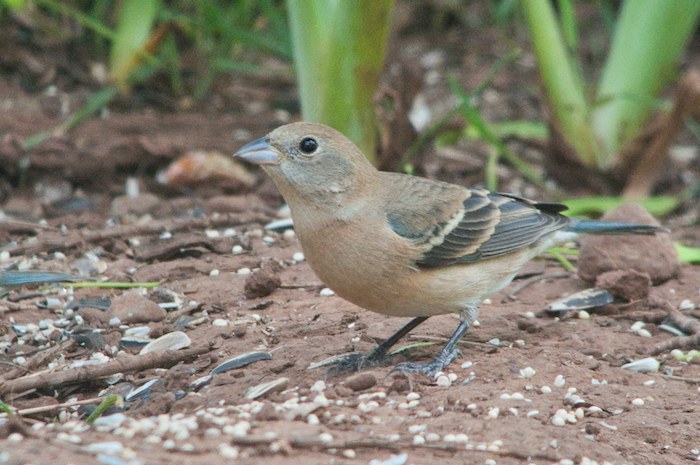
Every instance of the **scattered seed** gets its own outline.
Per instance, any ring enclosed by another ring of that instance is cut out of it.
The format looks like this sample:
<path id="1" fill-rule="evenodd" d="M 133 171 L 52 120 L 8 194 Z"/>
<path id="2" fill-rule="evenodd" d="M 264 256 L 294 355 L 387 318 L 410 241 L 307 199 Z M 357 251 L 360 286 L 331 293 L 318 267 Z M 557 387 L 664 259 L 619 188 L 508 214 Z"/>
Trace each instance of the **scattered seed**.
<path id="1" fill-rule="evenodd" d="M 581 319 L 586 320 L 590 319 L 591 315 L 587 311 L 583 310 L 582 310 L 578 312 L 578 318 Z"/>
<path id="2" fill-rule="evenodd" d="M 11 434 L 7 437 L 7 441 L 13 443 L 17 443 L 21 442 L 24 438 L 25 437 L 21 434 L 16 432 Z"/>
<path id="3" fill-rule="evenodd" d="M 684 357 L 684 352 L 678 349 L 673 349 L 670 353 L 671 356 L 678 360 Z"/>
<path id="4" fill-rule="evenodd" d="M 520 370 L 520 376 L 525 379 L 533 377 L 536 373 L 534 369 L 530 367 L 526 367 L 526 368 Z"/>
<path id="5" fill-rule="evenodd" d="M 537 410 L 534 410 L 530 411 L 525 415 L 529 418 L 535 416 L 539 414 L 539 411 Z"/>
<path id="6" fill-rule="evenodd" d="M 621 368 L 627 370 L 635 371 L 644 373 L 649 372 L 657 372 L 659 368 L 660 364 L 656 359 L 652 357 L 647 358 L 643 359 L 632 362 L 622 366 Z"/>
<path id="7" fill-rule="evenodd" d="M 416 434 L 425 431 L 427 427 L 427 425 L 423 424 L 421 425 L 416 424 L 409 426 L 408 432 L 412 434 Z"/>
<path id="8" fill-rule="evenodd" d="M 320 422 L 319 418 L 314 414 L 312 413 L 307 416 L 307 423 L 311 425 L 318 425 Z"/>
<path id="9" fill-rule="evenodd" d="M 637 333 L 640 337 L 644 337 L 651 338 L 652 336 L 652 335 L 648 330 L 644 329 L 641 329 L 637 331 Z"/>
<path id="10" fill-rule="evenodd" d="M 640 398 L 635 398 L 631 403 L 636 406 L 643 406 L 644 404 L 644 400 Z"/>
<path id="11" fill-rule="evenodd" d="M 409 401 L 416 400 L 420 399 L 420 394 L 419 394 L 415 392 L 411 392 L 406 395 L 406 400 Z"/>
<path id="12" fill-rule="evenodd" d="M 655 380 L 648 380 L 643 383 L 644 386 L 651 386 L 655 384 Z"/>
<path id="13" fill-rule="evenodd" d="M 356 458 L 356 454 L 354 450 L 350 449 L 347 449 L 343 451 L 342 455 L 347 458 L 352 459 Z"/>
<path id="14" fill-rule="evenodd" d="M 565 385 L 565 380 L 563 376 L 564 375 L 558 374 L 553 383 L 555 387 L 561 388 L 562 387 Z"/>
<path id="15" fill-rule="evenodd" d="M 441 440 L 439 439 L 441 439 L 439 435 L 435 433 L 430 433 L 426 435 L 425 440 L 428 442 L 436 442 Z"/>
<path id="16" fill-rule="evenodd" d="M 493 408 L 489 410 L 487 416 L 490 419 L 494 419 L 498 418 L 498 417 L 500 410 L 499 408 Z"/>
<path id="17" fill-rule="evenodd" d="M 450 380 L 447 376 L 443 375 L 437 378 L 437 385 L 441 387 L 447 387 L 451 385 L 451 381 Z"/>
<path id="18" fill-rule="evenodd" d="M 556 416 L 554 416 L 551 421 L 554 426 L 558 426 L 560 427 L 565 425 L 566 424 L 565 420 L 560 417 Z"/>
<path id="19" fill-rule="evenodd" d="M 630 330 L 632 332 L 637 333 L 637 332 L 645 327 L 645 323 L 641 321 L 638 321 L 631 325 Z"/>
<path id="20" fill-rule="evenodd" d="M 217 448 L 221 456 L 227 459 L 237 459 L 239 455 L 239 450 L 237 448 L 225 443 L 221 443 Z"/>
<path id="21" fill-rule="evenodd" d="M 231 250 L 232 254 L 239 254 L 243 252 L 243 247 L 240 245 L 234 245 Z"/>
<path id="22" fill-rule="evenodd" d="M 300 262 L 305 260 L 305 256 L 304 254 L 300 252 L 296 252 L 295 254 L 294 252 L 292 259 L 297 262 Z"/>
<path id="23" fill-rule="evenodd" d="M 516 392 L 511 395 L 511 399 L 516 400 L 524 400 L 524 396 L 522 393 Z"/>
<path id="24" fill-rule="evenodd" d="M 423 436 L 415 435 L 413 439 L 413 444 L 416 445 L 421 445 L 425 443 L 425 439 Z"/>
<path id="25" fill-rule="evenodd" d="M 320 296 L 326 297 L 335 295 L 335 292 L 328 288 L 325 288 L 320 291 Z"/>

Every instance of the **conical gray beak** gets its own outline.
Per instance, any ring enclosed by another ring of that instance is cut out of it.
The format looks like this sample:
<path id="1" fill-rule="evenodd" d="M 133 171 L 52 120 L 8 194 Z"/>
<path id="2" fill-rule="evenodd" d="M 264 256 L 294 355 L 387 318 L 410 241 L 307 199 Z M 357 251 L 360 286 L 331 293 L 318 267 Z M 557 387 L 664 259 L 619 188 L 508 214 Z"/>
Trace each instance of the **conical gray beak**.
<path id="1" fill-rule="evenodd" d="M 277 164 L 281 162 L 283 158 L 283 154 L 277 149 L 270 145 L 268 136 L 265 136 L 246 145 L 236 152 L 233 156 L 247 161 L 254 164 L 261 165 L 268 165 Z"/>

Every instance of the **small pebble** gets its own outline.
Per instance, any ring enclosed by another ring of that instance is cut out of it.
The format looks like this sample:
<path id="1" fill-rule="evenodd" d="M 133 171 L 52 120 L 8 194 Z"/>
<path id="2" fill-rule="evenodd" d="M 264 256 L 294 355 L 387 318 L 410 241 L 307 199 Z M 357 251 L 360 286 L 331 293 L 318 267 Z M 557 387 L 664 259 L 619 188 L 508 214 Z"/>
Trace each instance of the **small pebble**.
<path id="1" fill-rule="evenodd" d="M 205 230 L 205 235 L 209 238 L 216 238 L 220 237 L 220 235 L 219 231 L 215 230 Z"/>
<path id="2" fill-rule="evenodd" d="M 587 311 L 583 310 L 582 310 L 578 312 L 578 318 L 581 319 L 586 320 L 590 319 L 590 315 Z"/>
<path id="3" fill-rule="evenodd" d="M 228 326 L 229 323 L 228 320 L 222 319 L 216 319 L 212 321 L 212 326 L 219 327 L 223 327 Z"/>
<path id="4" fill-rule="evenodd" d="M 671 356 L 678 360 L 684 357 L 684 352 L 678 349 L 672 349 L 670 353 Z"/>
<path id="5" fill-rule="evenodd" d="M 285 240 L 290 241 L 296 237 L 295 231 L 291 229 L 288 229 L 284 231 L 282 235 Z"/>
<path id="6" fill-rule="evenodd" d="M 11 434 L 7 437 L 7 441 L 13 443 L 17 443 L 21 442 L 24 438 L 25 437 L 21 434 L 16 432 Z"/>
<path id="7" fill-rule="evenodd" d="M 243 247 L 239 245 L 234 245 L 232 248 L 232 254 L 239 254 L 243 252 Z"/>

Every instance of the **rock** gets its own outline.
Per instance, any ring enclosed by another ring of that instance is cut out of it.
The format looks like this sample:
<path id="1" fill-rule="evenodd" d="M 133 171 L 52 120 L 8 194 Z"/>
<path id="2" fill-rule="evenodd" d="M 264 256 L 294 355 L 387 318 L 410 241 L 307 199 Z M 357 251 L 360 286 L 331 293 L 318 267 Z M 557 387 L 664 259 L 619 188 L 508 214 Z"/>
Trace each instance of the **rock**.
<path id="1" fill-rule="evenodd" d="M 607 235 L 591 235 L 584 238 L 581 243 L 578 274 L 585 281 L 595 281 L 598 276 L 608 271 L 633 269 L 641 273 L 647 273 L 654 284 L 660 284 L 678 275 L 680 264 L 677 253 L 668 233 L 658 233 L 653 235 L 629 234 L 611 236 Z M 659 226 L 659 223 L 638 204 L 628 203 L 621 206 L 603 216 L 600 220 L 642 224 Z"/>
<path id="2" fill-rule="evenodd" d="M 281 279 L 275 272 L 269 269 L 262 269 L 248 277 L 245 283 L 244 291 L 246 299 L 251 299 L 268 296 L 281 285 Z"/>
<path id="3" fill-rule="evenodd" d="M 596 280 L 596 287 L 607 290 L 614 296 L 630 301 L 635 301 L 645 299 L 649 294 L 652 283 L 652 281 L 648 273 L 641 273 L 633 269 L 619 270 L 606 272 L 598 276 Z"/>
<path id="4" fill-rule="evenodd" d="M 371 373 L 360 373 L 355 375 L 354 375 L 345 380 L 344 385 L 354 391 L 360 391 L 371 388 L 376 385 L 377 381 L 376 377 Z"/>
<path id="5" fill-rule="evenodd" d="M 170 411 L 176 400 L 175 395 L 169 392 L 163 392 L 161 393 L 155 393 L 146 399 L 137 403 L 129 409 L 129 415 L 138 418 L 156 416 L 167 413 Z"/>
<path id="6" fill-rule="evenodd" d="M 158 304 L 135 292 L 127 292 L 113 299 L 111 305 L 105 313 L 109 321 L 113 318 L 118 318 L 122 324 L 148 323 L 163 320 L 166 315 L 166 311 L 158 306 Z"/>

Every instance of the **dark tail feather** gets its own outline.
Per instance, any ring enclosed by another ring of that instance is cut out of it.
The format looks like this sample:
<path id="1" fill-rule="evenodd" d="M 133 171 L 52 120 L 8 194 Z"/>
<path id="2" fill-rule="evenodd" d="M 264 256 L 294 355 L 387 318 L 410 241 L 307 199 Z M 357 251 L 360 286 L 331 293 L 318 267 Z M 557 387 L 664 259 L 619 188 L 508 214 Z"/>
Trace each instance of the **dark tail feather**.
<path id="1" fill-rule="evenodd" d="M 624 223 L 620 222 L 608 222 L 591 220 L 577 219 L 572 219 L 566 229 L 573 232 L 591 234 L 652 234 L 660 232 L 670 233 L 669 229 L 662 227 Z"/>

